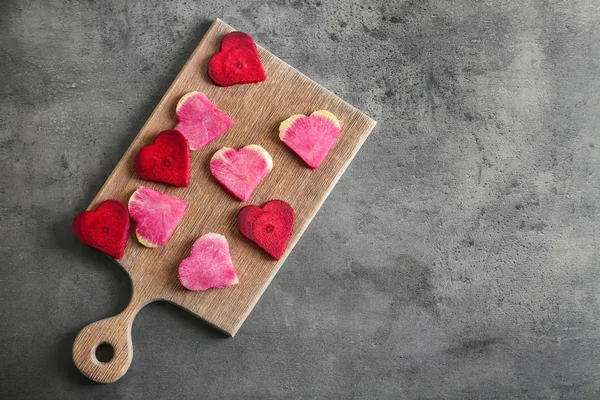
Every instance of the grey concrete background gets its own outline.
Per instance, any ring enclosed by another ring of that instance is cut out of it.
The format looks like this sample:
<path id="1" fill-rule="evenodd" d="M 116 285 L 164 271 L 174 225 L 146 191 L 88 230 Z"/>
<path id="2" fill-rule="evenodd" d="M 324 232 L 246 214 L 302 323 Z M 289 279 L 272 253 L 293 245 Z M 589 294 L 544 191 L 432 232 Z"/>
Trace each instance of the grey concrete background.
<path id="1" fill-rule="evenodd" d="M 596 0 L 519 1 L 256 1 L 3 1 L 0 6 L 0 211 L 0 355 L 0 395 L 1 399 L 300 398 L 514 399 L 600 399 L 600 266 L 596 244 L 599 232 L 600 10 Z M 73 337 L 85 324 L 118 313 L 128 301 L 130 287 L 126 275 L 99 253 L 79 244 L 70 228 L 72 218 L 89 203 L 210 24 L 216 16 L 253 35 L 260 44 L 378 120 L 377 127 L 235 339 L 227 339 L 179 309 L 165 304 L 152 304 L 141 311 L 133 326 L 134 360 L 128 375 L 113 385 L 98 385 L 84 379 L 70 362 Z"/>

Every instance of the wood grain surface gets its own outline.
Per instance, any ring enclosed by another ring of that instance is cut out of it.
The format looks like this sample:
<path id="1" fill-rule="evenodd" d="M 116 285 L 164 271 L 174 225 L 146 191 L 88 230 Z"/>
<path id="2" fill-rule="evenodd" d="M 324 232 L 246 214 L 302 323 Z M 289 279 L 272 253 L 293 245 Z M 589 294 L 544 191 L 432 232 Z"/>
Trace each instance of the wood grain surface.
<path id="1" fill-rule="evenodd" d="M 375 125 L 373 120 L 259 46 L 259 51 L 267 76 L 265 82 L 222 88 L 213 84 L 207 76 L 206 66 L 209 59 L 218 49 L 223 35 L 235 29 L 217 19 L 206 34 L 90 205 L 91 210 L 106 199 L 117 199 L 127 204 L 129 196 L 142 185 L 186 200 L 189 205 L 179 227 L 166 245 L 156 249 L 145 248 L 136 241 L 133 223 L 128 245 L 123 258 L 118 261 L 131 277 L 133 294 L 130 303 L 121 314 L 87 325 L 78 335 L 73 346 L 73 359 L 78 368 L 88 377 L 98 382 L 113 382 L 125 374 L 132 360 L 131 325 L 136 314 L 144 305 L 157 300 L 164 300 L 182 307 L 213 326 L 232 336 L 236 333 L 293 248 L 352 159 Z M 182 95 L 194 90 L 200 90 L 218 107 L 235 121 L 233 127 L 206 147 L 192 153 L 191 183 L 186 189 L 140 180 L 134 169 L 134 157 L 141 148 L 150 143 L 160 131 L 176 126 L 175 107 Z M 232 259 L 240 280 L 240 284 L 224 289 L 213 289 L 203 292 L 192 292 L 183 288 L 177 277 L 178 264 L 188 255 L 195 240 L 209 231 L 225 235 L 229 242 Z M 272 154 L 274 169 L 257 188 L 247 203 L 240 202 L 225 192 L 210 175 L 209 161 L 214 152 L 224 146 L 239 148 L 249 144 L 258 144 Z M 338 117 L 342 128 L 340 137 L 319 169 L 314 171 L 280 141 L 277 130 L 280 122 L 293 114 L 307 114 L 326 108 Z M 291 204 L 297 214 L 294 232 L 287 251 L 280 261 L 276 261 L 237 231 L 236 215 L 241 208 L 249 204 L 261 205 L 271 199 L 281 199 Z M 95 349 L 104 341 L 114 348 L 114 358 L 104 364 L 95 358 Z"/>

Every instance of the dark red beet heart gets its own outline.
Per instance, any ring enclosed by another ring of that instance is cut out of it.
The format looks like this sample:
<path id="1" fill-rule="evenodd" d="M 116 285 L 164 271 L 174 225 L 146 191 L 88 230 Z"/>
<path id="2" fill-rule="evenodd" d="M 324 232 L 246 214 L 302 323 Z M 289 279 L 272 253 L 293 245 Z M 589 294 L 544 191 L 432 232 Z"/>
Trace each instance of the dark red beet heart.
<path id="1" fill-rule="evenodd" d="M 264 204 L 262 208 L 252 205 L 242 208 L 238 214 L 238 227 L 240 232 L 244 236 L 253 241 L 260 247 L 266 251 L 274 258 L 279 260 L 285 251 L 292 234 L 295 216 L 292 207 L 287 203 L 281 200 L 272 200 Z"/>
<path id="2" fill-rule="evenodd" d="M 219 52 L 213 55 L 208 64 L 208 75 L 215 84 L 219 86 L 230 86 L 238 84 L 254 83 L 264 81 L 266 77 L 259 55 L 256 45 L 251 37 L 245 33 L 241 32 L 231 32 L 223 37 Z"/>
<path id="3" fill-rule="evenodd" d="M 153 143 L 142 148 L 137 155 L 135 161 L 135 167 L 138 174 L 141 178 L 151 181 L 160 182 L 182 187 L 187 187 L 190 179 L 190 169 L 191 163 L 190 152 L 187 139 L 177 130 L 167 130 L 160 133 L 155 139 Z"/>
<path id="4" fill-rule="evenodd" d="M 73 228 L 79 240 L 83 243 L 99 250 L 107 254 L 116 259 L 120 259 L 123 255 L 127 244 L 129 232 L 129 227 L 130 223 L 128 211 L 124 204 L 116 200 L 107 200 L 100 204 L 95 211 L 86 211 L 77 215 L 73 222 Z"/>

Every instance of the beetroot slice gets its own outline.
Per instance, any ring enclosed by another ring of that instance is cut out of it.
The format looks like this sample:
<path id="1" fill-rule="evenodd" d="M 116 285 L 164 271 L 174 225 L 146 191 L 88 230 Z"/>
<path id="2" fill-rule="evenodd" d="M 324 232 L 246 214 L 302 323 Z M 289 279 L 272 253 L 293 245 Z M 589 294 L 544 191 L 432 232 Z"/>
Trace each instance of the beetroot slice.
<path id="1" fill-rule="evenodd" d="M 242 208 L 238 214 L 238 227 L 241 233 L 246 237 L 252 240 L 253 236 L 252 230 L 254 222 L 262 213 L 278 213 L 282 217 L 286 219 L 288 225 L 293 226 L 295 216 L 292 207 L 287 203 L 281 200 L 272 200 L 264 204 L 262 208 L 252 205 Z"/>
<path id="2" fill-rule="evenodd" d="M 224 236 L 216 233 L 208 233 L 199 238 L 192 247 L 190 256 L 182 261 L 178 270 L 178 277 L 183 286 L 189 290 L 206 290 L 210 288 L 222 288 L 237 284 L 239 280 L 233 265 L 230 254 L 227 240 Z"/>
<path id="3" fill-rule="evenodd" d="M 144 187 L 141 187 L 134 192 L 130 198 L 128 206 L 132 218 L 136 223 L 136 235 L 139 242 L 146 247 L 153 248 L 165 245 L 175 231 L 181 220 L 187 207 L 187 202 L 179 198 L 172 196 Z"/>
<path id="4" fill-rule="evenodd" d="M 216 85 L 224 87 L 240 84 L 254 83 L 264 81 L 266 77 L 255 42 L 248 34 L 241 32 L 231 32 L 223 37 L 219 52 L 213 55 L 208 64 L 208 74 L 210 78 Z"/>
<path id="5" fill-rule="evenodd" d="M 201 92 L 194 91 L 186 94 L 179 101 L 176 107 L 176 115 L 179 122 L 175 128 L 188 140 L 190 151 L 198 150 L 205 146 L 220 136 L 233 125 L 234 121 L 225 114 L 210 102 L 208 98 Z"/>
<path id="6" fill-rule="evenodd" d="M 226 191 L 241 201 L 247 201 L 250 197 L 255 189 L 273 168 L 273 162 L 271 157 L 265 149 L 257 145 L 249 145 L 237 150 L 229 147 L 225 147 L 216 152 L 211 159 L 210 164 L 210 171 L 214 177 Z"/>
<path id="7" fill-rule="evenodd" d="M 259 207 L 252 205 L 242 208 L 238 214 L 238 228 L 241 234 L 254 242 L 278 261 L 285 252 L 292 234 L 295 216 L 293 209 L 289 204 L 281 200 L 272 200 Z"/>
<path id="8" fill-rule="evenodd" d="M 151 181 L 164 183 L 182 187 L 187 187 L 190 179 L 190 171 L 191 161 L 190 152 L 187 139 L 177 130 L 165 130 L 156 137 L 153 143 L 142 148 L 137 155 L 135 161 L 135 167 L 138 174 L 141 178 Z"/>
<path id="9" fill-rule="evenodd" d="M 95 211 L 86 211 L 77 215 L 73 222 L 73 228 L 78 239 L 83 243 L 101 251 L 116 259 L 122 258 L 127 244 L 130 224 L 129 215 L 127 209 L 124 204 L 116 200 L 106 200 L 97 207 Z"/>
<path id="10" fill-rule="evenodd" d="M 330 112 L 326 110 L 320 110 L 313 113 L 309 116 L 303 115 L 294 115 L 283 121 L 280 125 L 280 138 L 286 145 L 300 156 L 310 168 L 317 169 L 321 164 L 340 135 L 341 128 L 339 120 Z"/>

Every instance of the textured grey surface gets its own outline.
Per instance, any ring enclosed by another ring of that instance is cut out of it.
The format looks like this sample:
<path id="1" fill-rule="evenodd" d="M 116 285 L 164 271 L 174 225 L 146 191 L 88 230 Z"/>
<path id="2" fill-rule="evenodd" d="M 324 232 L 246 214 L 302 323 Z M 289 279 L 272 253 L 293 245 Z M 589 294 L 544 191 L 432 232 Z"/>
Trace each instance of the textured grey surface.
<path id="1" fill-rule="evenodd" d="M 599 232 L 600 12 L 596 0 L 560 1 L 287 1 L 3 1 L 0 6 L 0 168 L 0 260 L 0 397 L 4 399 L 58 398 L 65 399 L 230 398 L 587 399 L 600 399 L 600 270 L 596 246 Z M 179 309 L 165 304 L 152 304 L 141 311 L 133 326 L 134 359 L 129 373 L 113 385 L 95 385 L 81 376 L 70 361 L 73 337 L 85 324 L 118 313 L 129 299 L 128 277 L 105 257 L 79 244 L 70 228 L 72 218 L 89 203 L 215 17 L 253 35 L 260 44 L 375 118 L 379 124 L 235 339 L 227 339 Z"/>

